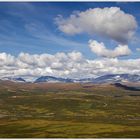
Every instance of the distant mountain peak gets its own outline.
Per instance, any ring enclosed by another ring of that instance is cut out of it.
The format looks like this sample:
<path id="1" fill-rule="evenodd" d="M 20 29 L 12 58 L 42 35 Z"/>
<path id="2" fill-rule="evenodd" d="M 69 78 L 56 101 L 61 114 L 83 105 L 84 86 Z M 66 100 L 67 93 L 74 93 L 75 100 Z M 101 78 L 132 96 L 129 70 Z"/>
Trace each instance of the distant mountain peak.
<path id="1" fill-rule="evenodd" d="M 98 83 L 108 83 L 111 82 L 109 83 L 120 82 L 140 82 L 140 75 L 136 75 L 135 73 L 135 75 L 131 74 L 107 74 L 109 75 L 104 75 L 99 77 L 93 80 Z"/>
<path id="2" fill-rule="evenodd" d="M 25 82 L 27 81 L 20 77 L 4 77 L 2 78 L 0 79 L 4 81 L 5 81 L 9 80 L 7 81 L 20 82 Z"/>
<path id="3" fill-rule="evenodd" d="M 70 82 L 74 82 L 72 80 L 67 78 L 63 78 L 51 76 L 42 76 L 38 78 L 35 80 L 35 83 L 45 82 L 49 82 L 53 83 L 60 82 L 65 83 Z"/>

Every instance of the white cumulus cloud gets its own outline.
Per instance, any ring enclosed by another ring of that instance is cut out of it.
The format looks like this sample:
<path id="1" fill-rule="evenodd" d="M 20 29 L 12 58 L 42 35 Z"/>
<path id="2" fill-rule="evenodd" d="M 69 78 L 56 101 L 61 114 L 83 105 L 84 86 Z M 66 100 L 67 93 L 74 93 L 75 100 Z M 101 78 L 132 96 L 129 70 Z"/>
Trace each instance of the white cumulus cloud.
<path id="1" fill-rule="evenodd" d="M 130 54 L 131 52 L 131 51 L 128 47 L 127 45 L 119 45 L 113 50 L 111 50 L 107 49 L 103 42 L 98 42 L 95 40 L 90 40 L 89 42 L 89 46 L 92 52 L 93 52 L 99 56 L 111 58 L 122 56 L 126 56 Z"/>
<path id="2" fill-rule="evenodd" d="M 61 15 L 56 18 L 56 23 L 58 26 L 59 30 L 65 33 L 70 35 L 79 34 L 85 32 L 91 34 L 97 34 L 106 37 L 111 38 L 111 39 L 121 43 L 127 43 L 133 36 L 137 27 L 137 23 L 134 16 L 130 14 L 126 13 L 119 8 L 117 7 L 107 7 L 103 8 L 95 8 L 93 9 L 91 8 L 85 11 L 83 11 L 71 14 L 70 17 L 66 18 L 63 18 Z"/>
<path id="3" fill-rule="evenodd" d="M 42 54 L 35 54 L 21 53 L 17 56 L 16 57 L 10 54 L 4 53 L 0 53 L 0 78 L 9 76 L 12 77 L 22 77 L 26 79 L 31 79 L 36 78 L 40 76 L 47 75 L 59 77 L 79 78 L 94 77 L 107 74 L 118 74 L 125 73 L 136 74 L 140 74 L 140 59 L 136 59 L 120 60 L 116 58 L 107 58 L 95 59 L 93 60 L 87 59 L 79 52 L 73 52 L 65 53 L 61 52 L 53 55 L 51 54 L 46 53 Z"/>

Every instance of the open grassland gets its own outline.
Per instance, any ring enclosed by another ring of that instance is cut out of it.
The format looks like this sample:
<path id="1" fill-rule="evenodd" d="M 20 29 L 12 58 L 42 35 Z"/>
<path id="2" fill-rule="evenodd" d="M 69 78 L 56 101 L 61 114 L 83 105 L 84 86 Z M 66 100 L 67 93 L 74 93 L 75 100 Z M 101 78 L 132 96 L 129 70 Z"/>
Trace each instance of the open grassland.
<path id="1" fill-rule="evenodd" d="M 4 82 L 0 82 L 0 137 L 3 138 L 140 138 L 140 91 L 132 91 L 126 90 L 110 85 L 74 84 L 48 84 L 44 83 L 40 84 L 32 84 L 28 83 L 24 84 L 20 83 Z"/>

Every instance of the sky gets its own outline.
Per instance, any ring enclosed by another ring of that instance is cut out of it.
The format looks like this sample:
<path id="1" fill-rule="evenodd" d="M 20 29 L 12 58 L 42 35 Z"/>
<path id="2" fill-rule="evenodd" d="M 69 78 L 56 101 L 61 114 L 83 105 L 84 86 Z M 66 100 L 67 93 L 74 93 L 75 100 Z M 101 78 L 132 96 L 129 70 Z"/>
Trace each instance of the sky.
<path id="1" fill-rule="evenodd" d="M 140 7 L 140 2 L 29 2 L 0 2 L 0 78 L 7 77 L 22 77 L 29 80 L 45 75 L 69 78 L 80 78 L 95 77 L 107 74 L 125 73 L 136 74 L 140 74 L 140 26 L 140 15 L 139 11 Z"/>

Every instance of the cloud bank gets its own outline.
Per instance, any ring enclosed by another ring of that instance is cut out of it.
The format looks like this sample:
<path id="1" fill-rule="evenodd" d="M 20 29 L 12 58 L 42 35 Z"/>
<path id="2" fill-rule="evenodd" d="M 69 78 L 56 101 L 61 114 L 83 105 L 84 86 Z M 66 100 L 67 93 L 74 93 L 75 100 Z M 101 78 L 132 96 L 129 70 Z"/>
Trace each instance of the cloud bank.
<path id="1" fill-rule="evenodd" d="M 119 45 L 113 50 L 111 50 L 107 49 L 103 42 L 100 43 L 95 40 L 90 40 L 89 42 L 89 46 L 92 52 L 93 52 L 99 56 L 105 57 L 112 58 L 118 57 L 125 56 L 129 55 L 131 52 L 131 51 L 128 47 L 127 45 Z"/>
<path id="2" fill-rule="evenodd" d="M 91 8 L 85 11 L 74 13 L 70 15 L 71 16 L 67 18 L 63 18 L 61 15 L 59 16 L 55 19 L 58 26 L 59 30 L 69 35 L 73 35 L 83 33 L 85 32 L 93 35 L 96 34 L 109 38 L 123 44 L 128 42 L 128 40 L 132 39 L 133 36 L 137 27 L 137 23 L 134 16 L 126 13 L 119 8 L 117 7 L 109 7 L 111 8 L 105 7 L 107 8 L 95 8 L 93 9 Z"/>
<path id="3" fill-rule="evenodd" d="M 55 55 L 45 53 L 43 54 L 33 54 L 33 55 L 26 53 L 21 53 L 16 57 L 6 53 L 0 53 L 0 78 L 7 76 L 22 77 L 26 79 L 28 78 L 33 79 L 31 78 L 36 78 L 43 75 L 48 75 L 60 77 L 81 78 L 91 77 L 95 77 L 106 74 L 125 73 L 136 74 L 140 74 L 140 59 L 136 59 L 120 60 L 116 58 L 108 58 L 96 59 L 92 60 L 84 58 L 84 56 L 79 52 L 74 52 L 66 53 L 60 52 L 60 53 L 53 54 Z"/>

